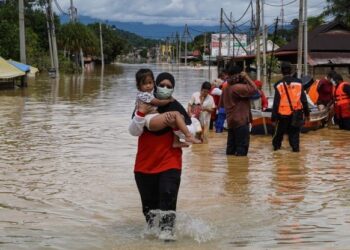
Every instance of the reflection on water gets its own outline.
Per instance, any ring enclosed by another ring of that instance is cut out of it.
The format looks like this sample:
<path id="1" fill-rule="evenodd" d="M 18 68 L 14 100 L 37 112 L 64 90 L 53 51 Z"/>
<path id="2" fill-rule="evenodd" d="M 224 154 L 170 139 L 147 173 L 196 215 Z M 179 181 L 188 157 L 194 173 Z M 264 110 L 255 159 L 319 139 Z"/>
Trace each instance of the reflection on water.
<path id="1" fill-rule="evenodd" d="M 185 107 L 193 92 L 198 91 L 202 82 L 208 78 L 208 70 L 179 68 L 166 65 L 110 65 L 103 72 L 99 68 L 91 69 L 83 75 L 63 76 L 59 79 L 49 79 L 45 75 L 30 81 L 28 89 L 0 90 L 0 249 L 155 249 L 168 247 L 178 249 L 230 249 L 238 247 L 247 249 L 294 248 L 313 248 L 346 249 L 350 242 L 350 143 L 350 133 L 331 128 L 316 131 L 301 135 L 301 153 L 291 153 L 287 144 L 278 152 L 271 151 L 271 138 L 267 136 L 252 136 L 249 157 L 238 158 L 225 156 L 226 133 L 209 135 L 209 144 L 196 145 L 184 150 L 184 166 L 178 204 L 178 240 L 168 245 L 153 238 L 142 237 L 145 224 L 141 211 L 140 200 L 133 177 L 133 165 L 137 139 L 128 135 L 127 128 L 133 107 L 136 92 L 134 74 L 141 67 L 150 67 L 156 72 L 171 71 L 176 77 L 175 96 Z"/>

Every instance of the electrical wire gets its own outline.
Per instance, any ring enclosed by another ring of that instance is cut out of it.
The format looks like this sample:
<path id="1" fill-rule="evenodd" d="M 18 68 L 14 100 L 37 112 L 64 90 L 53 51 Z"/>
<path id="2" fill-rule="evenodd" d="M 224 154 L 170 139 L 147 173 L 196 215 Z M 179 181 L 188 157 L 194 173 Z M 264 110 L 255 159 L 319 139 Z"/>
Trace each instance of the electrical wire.
<path id="1" fill-rule="evenodd" d="M 59 4 L 58 4 L 57 0 L 54 0 L 55 4 L 57 8 L 62 14 L 70 16 L 69 15 L 69 14 L 63 11 Z"/>
<path id="2" fill-rule="evenodd" d="M 284 7 L 292 4 L 298 1 L 296 0 L 294 0 L 290 2 L 285 4 L 270 4 L 265 2 L 264 4 L 272 7 Z"/>
<path id="3" fill-rule="evenodd" d="M 231 18 L 229 18 L 225 12 L 224 10 L 223 13 L 227 20 L 231 23 L 236 23 L 243 19 L 252 5 L 252 0 L 251 0 L 248 6 L 243 14 L 239 19 L 235 20 L 231 20 Z"/>

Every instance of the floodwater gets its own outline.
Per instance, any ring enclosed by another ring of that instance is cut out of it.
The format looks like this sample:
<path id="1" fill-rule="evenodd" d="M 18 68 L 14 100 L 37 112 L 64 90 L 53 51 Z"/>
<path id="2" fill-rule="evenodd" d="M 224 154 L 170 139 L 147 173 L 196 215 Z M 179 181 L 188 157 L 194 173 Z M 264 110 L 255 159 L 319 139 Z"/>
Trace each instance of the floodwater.
<path id="1" fill-rule="evenodd" d="M 193 92 L 199 90 L 201 83 L 208 78 L 208 71 L 203 69 L 181 69 L 167 65 L 112 65 L 107 67 L 103 73 L 98 69 L 86 72 L 84 76 L 61 76 L 60 80 L 50 79 L 44 75 L 30 81 L 28 89 L 0 90 L 0 249 L 220 249 L 348 249 L 350 244 L 350 133 L 333 128 L 326 128 L 301 135 L 301 153 L 291 153 L 285 139 L 282 150 L 273 153 L 270 136 L 252 136 L 249 156 L 241 158 L 225 156 L 225 145 L 226 133 L 218 134 L 210 133 L 209 144 L 195 145 L 184 150 L 183 173 L 178 202 L 177 241 L 168 244 L 144 235 L 144 219 L 141 212 L 141 206 L 133 175 L 133 167 L 137 138 L 128 135 L 127 128 L 133 108 L 136 90 L 133 76 L 139 67 L 150 67 L 157 73 L 164 71 L 173 72 L 176 78 L 175 96 L 184 106 Z"/>

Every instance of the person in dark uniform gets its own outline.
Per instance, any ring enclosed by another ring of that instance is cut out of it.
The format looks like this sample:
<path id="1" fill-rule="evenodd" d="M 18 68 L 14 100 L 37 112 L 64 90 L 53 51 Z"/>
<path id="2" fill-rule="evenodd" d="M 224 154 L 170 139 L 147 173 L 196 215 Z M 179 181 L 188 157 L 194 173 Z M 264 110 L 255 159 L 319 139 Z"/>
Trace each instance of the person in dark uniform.
<path id="1" fill-rule="evenodd" d="M 282 62 L 281 67 L 283 78 L 274 85 L 275 92 L 271 118 L 273 122 L 276 122 L 275 128 L 275 132 L 273 136 L 272 143 L 274 151 L 279 150 L 282 144 L 284 134 L 288 134 L 289 143 L 292 148 L 292 152 L 299 152 L 300 148 L 299 146 L 301 126 L 292 126 L 292 121 L 293 111 L 302 111 L 304 115 L 305 119 L 309 119 L 309 112 L 306 94 L 303 89 L 301 80 L 297 78 L 292 76 L 292 70 L 290 62 Z"/>

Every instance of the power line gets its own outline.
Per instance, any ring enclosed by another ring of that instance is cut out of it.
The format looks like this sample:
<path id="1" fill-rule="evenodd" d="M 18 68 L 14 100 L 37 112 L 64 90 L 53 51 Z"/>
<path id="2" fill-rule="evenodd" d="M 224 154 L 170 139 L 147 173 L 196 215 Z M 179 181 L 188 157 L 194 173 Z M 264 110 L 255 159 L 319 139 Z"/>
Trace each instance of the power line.
<path id="1" fill-rule="evenodd" d="M 229 18 L 225 12 L 224 10 L 223 13 L 225 17 L 228 21 L 229 22 L 232 24 L 232 23 L 236 23 L 243 19 L 243 17 L 245 17 L 248 11 L 252 5 L 252 1 L 251 0 L 248 6 L 243 14 L 239 19 L 232 21 L 231 18 Z"/>
<path id="2" fill-rule="evenodd" d="M 272 7 L 284 7 L 292 4 L 296 2 L 298 0 L 294 0 L 290 2 L 285 4 L 270 4 L 265 2 L 264 4 Z"/>
<path id="3" fill-rule="evenodd" d="M 69 14 L 63 11 L 63 10 L 58 3 L 57 0 L 54 0 L 55 4 L 57 8 L 61 13 L 65 15 L 69 15 Z"/>

